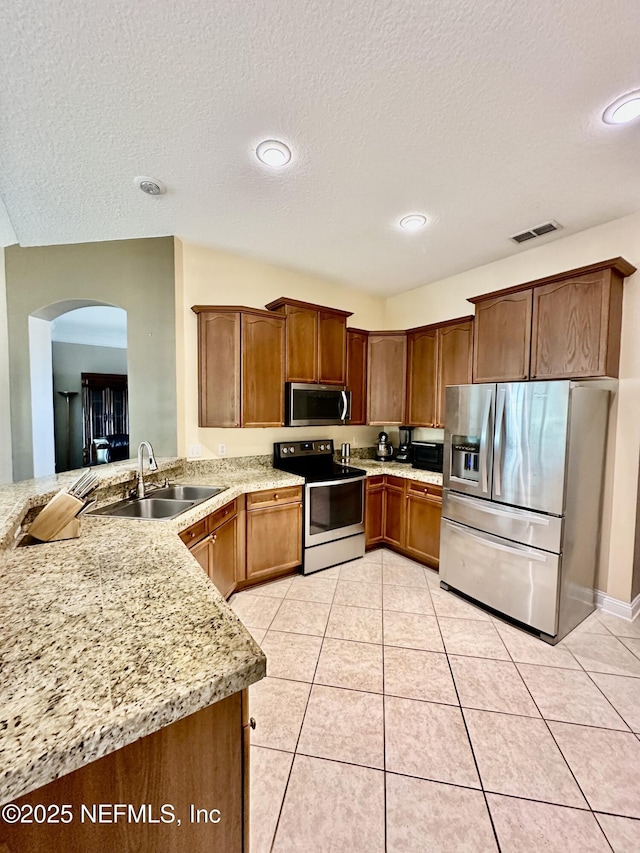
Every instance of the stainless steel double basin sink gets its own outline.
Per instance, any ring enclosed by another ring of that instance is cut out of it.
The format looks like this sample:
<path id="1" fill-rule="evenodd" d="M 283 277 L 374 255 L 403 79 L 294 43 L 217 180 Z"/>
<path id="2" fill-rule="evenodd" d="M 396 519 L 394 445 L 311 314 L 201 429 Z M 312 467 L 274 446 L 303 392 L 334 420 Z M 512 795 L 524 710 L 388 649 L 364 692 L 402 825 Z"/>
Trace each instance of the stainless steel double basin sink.
<path id="1" fill-rule="evenodd" d="M 188 485 L 173 485 L 155 490 L 145 497 L 121 501 L 87 513 L 87 515 L 139 519 L 162 520 L 171 520 L 186 511 L 225 490 L 226 487 L 192 486 Z"/>

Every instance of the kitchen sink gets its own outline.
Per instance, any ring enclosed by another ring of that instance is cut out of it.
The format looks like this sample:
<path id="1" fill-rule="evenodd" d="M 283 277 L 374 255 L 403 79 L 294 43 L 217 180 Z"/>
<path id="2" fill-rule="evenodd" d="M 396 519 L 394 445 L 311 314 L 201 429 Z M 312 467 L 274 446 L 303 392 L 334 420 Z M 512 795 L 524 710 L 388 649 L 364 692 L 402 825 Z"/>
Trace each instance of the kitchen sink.
<path id="1" fill-rule="evenodd" d="M 85 514 L 93 516 L 105 516 L 123 518 L 161 520 L 170 520 L 178 516 L 182 513 L 225 490 L 226 487 L 218 487 L 175 485 L 155 490 L 147 497 L 120 501 Z"/>
<path id="2" fill-rule="evenodd" d="M 209 499 L 225 489 L 221 487 L 195 486 L 185 485 L 173 485 L 153 491 L 149 496 L 150 499 L 169 499 L 171 500 L 199 502 Z"/>

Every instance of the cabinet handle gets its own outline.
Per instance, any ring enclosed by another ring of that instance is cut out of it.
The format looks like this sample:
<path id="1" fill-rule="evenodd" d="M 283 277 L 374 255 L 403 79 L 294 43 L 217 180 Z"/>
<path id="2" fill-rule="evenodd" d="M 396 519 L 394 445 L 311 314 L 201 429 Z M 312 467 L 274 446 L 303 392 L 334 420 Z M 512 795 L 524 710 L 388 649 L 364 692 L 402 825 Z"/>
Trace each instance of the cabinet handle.
<path id="1" fill-rule="evenodd" d="M 279 496 L 277 493 L 274 493 L 274 499 L 277 500 Z"/>
<path id="2" fill-rule="evenodd" d="M 251 717 L 249 721 L 249 724 L 250 728 L 255 730 L 256 728 L 256 722 L 255 718 Z"/>

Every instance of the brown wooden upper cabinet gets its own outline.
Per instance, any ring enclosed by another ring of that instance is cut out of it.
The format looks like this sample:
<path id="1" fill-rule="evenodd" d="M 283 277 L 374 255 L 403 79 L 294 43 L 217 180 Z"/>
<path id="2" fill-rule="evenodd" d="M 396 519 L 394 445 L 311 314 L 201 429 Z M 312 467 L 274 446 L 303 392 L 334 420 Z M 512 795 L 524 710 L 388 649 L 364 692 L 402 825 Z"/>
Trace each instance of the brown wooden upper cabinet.
<path id="1" fill-rule="evenodd" d="M 413 426 L 444 428 L 444 411 L 445 391 L 446 385 L 466 384 L 472 381 L 472 359 L 473 317 L 468 316 L 441 323 L 412 329 L 407 332 L 408 350 L 407 381 L 407 405 L 406 424 Z"/>
<path id="2" fill-rule="evenodd" d="M 347 374 L 346 383 L 351 393 L 351 415 L 349 423 L 353 425 L 363 425 L 367 423 L 367 367 L 368 331 L 352 328 L 347 328 Z"/>
<path id="3" fill-rule="evenodd" d="M 284 424 L 284 317 L 263 310 L 236 306 L 193 306 L 192 310 L 198 315 L 199 423 L 200 427 L 278 427 Z"/>
<path id="4" fill-rule="evenodd" d="M 404 424 L 405 414 L 406 371 L 407 334 L 403 331 L 369 332 L 368 343 L 367 424 L 388 426 Z"/>
<path id="5" fill-rule="evenodd" d="M 622 287 L 624 278 L 635 272 L 635 267 L 622 258 L 615 258 L 470 299 L 476 306 L 474 346 L 473 382 L 485 382 L 536 379 L 583 378 L 606 376 L 617 377 L 619 373 L 620 336 L 622 317 Z"/>
<path id="6" fill-rule="evenodd" d="M 346 385 L 347 340 L 346 335 L 346 320 L 352 313 L 282 297 L 269 303 L 266 307 L 269 311 L 276 312 L 286 317 L 286 343 L 285 376 L 286 381 L 295 382 Z"/>

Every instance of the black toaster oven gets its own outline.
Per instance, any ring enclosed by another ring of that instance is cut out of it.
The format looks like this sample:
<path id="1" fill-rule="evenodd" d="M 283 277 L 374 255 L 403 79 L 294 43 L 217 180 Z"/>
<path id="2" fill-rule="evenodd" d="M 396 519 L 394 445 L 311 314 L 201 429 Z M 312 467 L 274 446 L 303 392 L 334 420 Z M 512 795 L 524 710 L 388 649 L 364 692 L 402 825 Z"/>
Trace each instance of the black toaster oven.
<path id="1" fill-rule="evenodd" d="M 443 462 L 444 442 L 440 441 L 414 441 L 412 444 L 412 467 L 420 469 L 435 472 L 442 473 L 443 469 Z"/>

